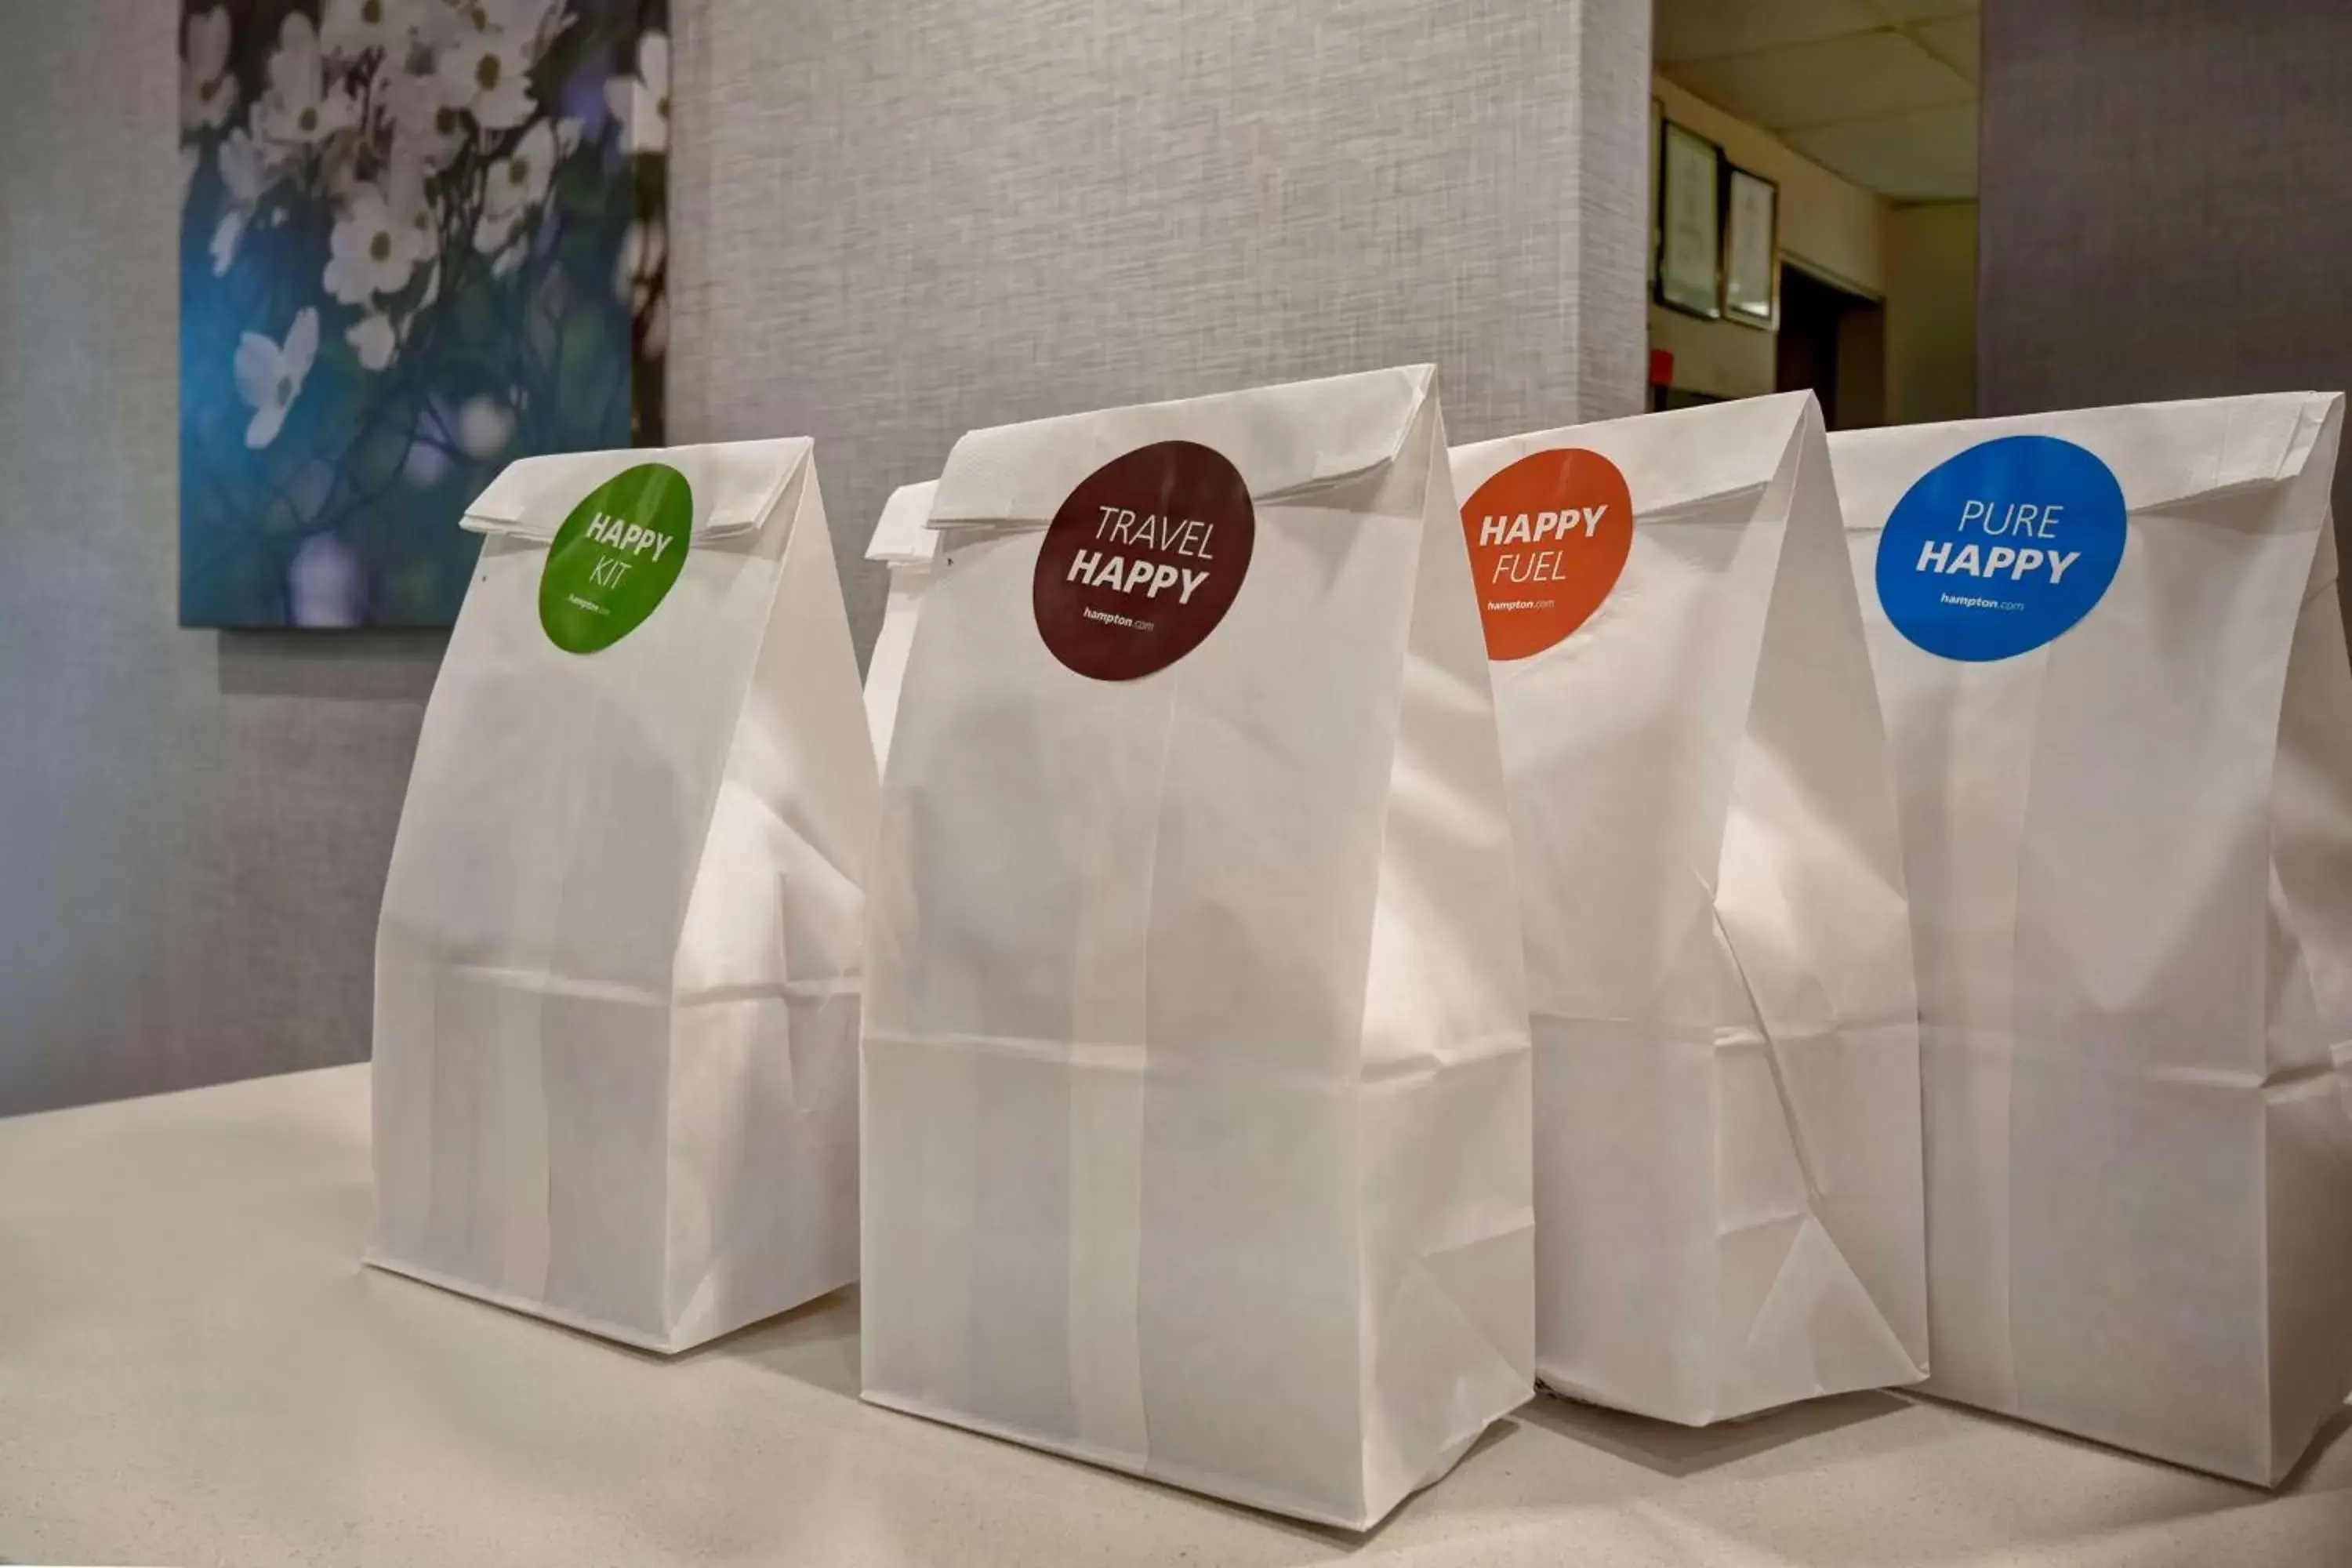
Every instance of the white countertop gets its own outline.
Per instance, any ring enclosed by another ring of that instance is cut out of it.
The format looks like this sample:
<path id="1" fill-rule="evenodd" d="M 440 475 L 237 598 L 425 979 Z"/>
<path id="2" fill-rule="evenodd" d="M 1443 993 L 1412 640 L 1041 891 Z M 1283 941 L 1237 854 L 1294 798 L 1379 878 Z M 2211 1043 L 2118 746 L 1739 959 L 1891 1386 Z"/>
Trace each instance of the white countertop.
<path id="1" fill-rule="evenodd" d="M 1852 1568 L 1975 1564 L 2352 1565 L 2352 1441 L 2339 1419 L 2315 1458 L 2276 1497 L 1939 1405 L 1884 1394 L 1847 1396 L 1702 1433 L 1540 1400 L 1487 1436 L 1454 1473 L 1360 1542 L 863 1405 L 856 1400 L 857 1310 L 852 1290 L 667 1362 L 358 1266 L 369 1210 L 366 1068 L 348 1068 L 0 1122 L 0 1560 L 37 1563 L 481 1564 L 812 1563 L 1292 1564 L 1347 1558 L 1424 1564 L 1833 1564 Z"/>

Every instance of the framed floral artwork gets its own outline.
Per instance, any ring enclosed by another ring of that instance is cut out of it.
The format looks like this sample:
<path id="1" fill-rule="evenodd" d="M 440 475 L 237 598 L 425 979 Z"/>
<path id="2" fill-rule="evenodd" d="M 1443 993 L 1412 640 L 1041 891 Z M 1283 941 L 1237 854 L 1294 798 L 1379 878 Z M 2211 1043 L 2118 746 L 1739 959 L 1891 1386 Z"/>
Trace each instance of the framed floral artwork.
<path id="1" fill-rule="evenodd" d="M 669 111 L 667 0 L 185 0 L 181 57 L 181 623 L 220 627 L 446 626 L 454 620 L 478 545 L 458 524 L 467 505 L 504 465 L 526 454 L 660 443 L 667 310 L 665 215 Z"/>

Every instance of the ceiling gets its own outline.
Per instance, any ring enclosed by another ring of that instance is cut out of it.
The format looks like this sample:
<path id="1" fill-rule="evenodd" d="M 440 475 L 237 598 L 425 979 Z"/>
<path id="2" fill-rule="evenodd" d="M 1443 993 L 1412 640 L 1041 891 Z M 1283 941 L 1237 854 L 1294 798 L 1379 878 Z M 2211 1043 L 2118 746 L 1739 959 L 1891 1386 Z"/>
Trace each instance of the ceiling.
<path id="1" fill-rule="evenodd" d="M 1801 153 L 1858 185 L 1900 202 L 1963 199 L 1976 195 L 1979 0 L 1656 0 L 1655 60 L 1659 72 L 1677 86 L 1770 132 Z"/>

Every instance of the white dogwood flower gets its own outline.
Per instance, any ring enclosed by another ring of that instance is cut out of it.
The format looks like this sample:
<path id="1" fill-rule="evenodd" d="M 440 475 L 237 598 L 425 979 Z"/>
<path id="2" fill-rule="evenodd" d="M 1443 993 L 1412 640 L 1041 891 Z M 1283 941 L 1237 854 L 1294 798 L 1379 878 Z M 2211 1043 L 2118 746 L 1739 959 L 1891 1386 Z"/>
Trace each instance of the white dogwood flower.
<path id="1" fill-rule="evenodd" d="M 463 151 L 469 127 L 462 108 L 451 102 L 431 52 L 420 50 L 395 59 L 388 58 L 377 68 L 373 90 L 397 150 L 413 154 L 428 173 L 446 167 Z"/>
<path id="2" fill-rule="evenodd" d="M 228 268 L 237 264 L 237 241 L 245 237 L 245 225 L 249 219 L 241 212 L 224 212 L 218 224 L 212 225 L 212 240 L 206 247 L 212 252 L 212 275 L 215 278 L 228 278 Z"/>
<path id="3" fill-rule="evenodd" d="M 207 247 L 215 278 L 225 277 L 233 264 L 237 247 L 249 222 L 249 215 L 234 209 L 224 212 L 216 223 Z"/>
<path id="4" fill-rule="evenodd" d="M 420 231 L 395 217 L 382 191 L 373 184 L 358 185 L 330 237 L 330 258 L 322 274 L 322 284 L 332 297 L 348 305 L 365 306 L 376 296 L 395 293 L 405 286 L 425 253 Z"/>
<path id="5" fill-rule="evenodd" d="M 536 58 L 569 20 L 567 8 L 553 0 L 443 0 L 442 5 L 425 7 L 443 13 L 436 21 L 436 42 L 473 34 L 500 34 L 515 41 L 532 58 Z"/>
<path id="6" fill-rule="evenodd" d="M 242 335 L 233 360 L 234 380 L 240 396 L 255 412 L 244 437 L 248 449 L 263 449 L 275 440 L 314 363 L 318 348 L 319 321 L 316 308 L 305 307 L 297 313 L 281 345 L 261 333 L 247 331 Z"/>
<path id="7" fill-rule="evenodd" d="M 509 156 L 495 161 L 488 172 L 481 213 L 475 237 L 477 248 L 486 255 L 505 251 L 546 197 L 553 174 L 559 146 L 556 132 L 543 120 L 528 130 Z"/>
<path id="8" fill-rule="evenodd" d="M 274 181 L 277 169 L 268 151 L 242 127 L 230 132 L 220 144 L 216 153 L 216 165 L 232 200 L 241 206 L 257 206 L 262 195 Z"/>
<path id="9" fill-rule="evenodd" d="M 407 24 L 412 37 L 427 50 L 437 51 L 455 40 L 463 32 L 476 29 L 470 16 L 471 5 L 456 0 L 403 0 L 410 8 Z"/>
<path id="10" fill-rule="evenodd" d="M 523 122 L 533 113 L 534 100 L 527 73 L 529 65 L 524 43 L 497 30 L 467 31 L 439 57 L 437 71 L 446 103 L 467 111 L 484 131 L 506 131 Z"/>
<path id="11" fill-rule="evenodd" d="M 555 129 L 543 120 L 528 130 L 509 155 L 492 163 L 484 195 L 484 211 L 502 215 L 524 211 L 541 205 L 550 189 L 558 156 L 558 142 Z"/>
<path id="12" fill-rule="evenodd" d="M 345 341 L 353 350 L 361 365 L 370 371 L 381 371 L 388 367 L 395 356 L 398 345 L 397 332 L 390 319 L 381 311 L 371 313 L 345 331 Z"/>
<path id="13" fill-rule="evenodd" d="M 499 32 L 516 33 L 514 7 L 509 0 L 440 0 L 441 7 L 449 16 L 442 36 L 446 37 L 468 31 L 478 33 Z"/>
<path id="14" fill-rule="evenodd" d="M 237 83 L 226 68 L 231 39 L 229 13 L 224 5 L 193 15 L 188 18 L 185 54 L 181 75 L 183 130 L 218 129 L 229 117 L 237 97 Z"/>
<path id="15" fill-rule="evenodd" d="M 440 240 L 438 218 L 425 184 L 431 171 L 415 147 L 396 142 L 383 173 L 383 194 L 394 225 L 407 235 L 420 262 L 438 254 Z"/>
<path id="16" fill-rule="evenodd" d="M 216 151 L 215 162 L 229 200 L 215 226 L 209 247 L 215 277 L 226 275 L 234 259 L 237 245 L 258 206 L 261 198 L 278 174 L 264 148 L 241 126 L 224 138 Z"/>
<path id="17" fill-rule="evenodd" d="M 516 247 L 516 235 L 523 215 L 520 213 L 502 216 L 494 215 L 485 210 L 478 219 L 473 239 L 476 249 L 483 255 L 498 255 Z M 506 268 L 494 268 L 494 275 L 503 276 Z"/>
<path id="18" fill-rule="evenodd" d="M 319 184 L 339 208 L 348 205 L 358 194 L 373 182 L 369 171 L 370 160 L 362 156 L 362 150 L 359 137 L 345 137 L 328 143 L 319 153 Z"/>
<path id="19" fill-rule="evenodd" d="M 648 32 L 639 40 L 635 73 L 610 77 L 604 85 L 607 106 L 621 128 L 621 148 L 626 153 L 661 153 L 667 150 L 670 105 L 670 54 L 668 38 L 661 32 Z"/>
<path id="20" fill-rule="evenodd" d="M 327 58 L 345 61 L 353 60 L 371 49 L 396 50 L 406 44 L 411 31 L 407 18 L 394 14 L 404 9 L 394 0 L 326 0 L 319 26 L 320 42 Z"/>
<path id="21" fill-rule="evenodd" d="M 329 84 L 315 27 L 307 16 L 298 12 L 288 15 L 267 69 L 268 86 L 255 113 L 255 128 L 264 139 L 287 146 L 314 146 L 356 123 L 359 105 L 341 83 Z"/>

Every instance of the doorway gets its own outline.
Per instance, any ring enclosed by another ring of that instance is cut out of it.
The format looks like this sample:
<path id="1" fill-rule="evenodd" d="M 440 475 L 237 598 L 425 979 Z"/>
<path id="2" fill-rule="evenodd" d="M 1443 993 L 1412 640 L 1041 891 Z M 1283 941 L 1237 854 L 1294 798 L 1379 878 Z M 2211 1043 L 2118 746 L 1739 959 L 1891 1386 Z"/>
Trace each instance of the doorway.
<path id="1" fill-rule="evenodd" d="M 1885 423 L 1885 312 L 1883 303 L 1811 272 L 1784 255 L 1780 284 L 1780 321 L 1776 342 L 1775 388 L 1779 391 L 1811 390 L 1816 395 L 1829 429 L 1865 428 Z"/>

